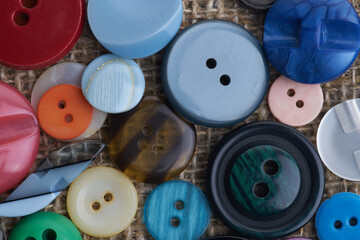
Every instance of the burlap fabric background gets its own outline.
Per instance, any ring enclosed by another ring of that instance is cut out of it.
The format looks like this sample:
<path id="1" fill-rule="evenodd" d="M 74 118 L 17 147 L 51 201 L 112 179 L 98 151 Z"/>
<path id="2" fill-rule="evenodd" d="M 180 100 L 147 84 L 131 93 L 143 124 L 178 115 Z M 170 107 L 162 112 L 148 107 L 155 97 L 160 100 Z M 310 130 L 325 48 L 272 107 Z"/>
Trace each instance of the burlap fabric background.
<path id="1" fill-rule="evenodd" d="M 243 26 L 249 30 L 261 41 L 263 30 L 263 24 L 265 13 L 257 12 L 245 8 L 236 0 L 183 0 L 184 12 L 183 22 L 181 28 L 182 29 L 196 22 L 207 19 L 222 19 L 234 22 Z M 322 85 L 325 100 L 321 114 L 314 122 L 298 129 L 304 134 L 315 144 L 318 124 L 328 109 L 345 100 L 353 98 L 360 97 L 360 63 L 359 58 L 352 67 L 342 76 L 338 80 Z M 215 129 L 196 126 L 198 141 L 195 155 L 189 166 L 178 178 L 191 182 L 205 190 L 205 172 L 209 155 L 213 148 L 221 139 L 227 133 L 236 127 L 224 129 Z M 87 22 L 84 30 L 75 48 L 60 62 L 76 62 L 87 64 L 97 57 L 108 52 L 97 42 L 91 32 Z M 109 239 L 135 239 L 140 240 L 153 239 L 147 231 L 142 219 L 143 213 L 143 208 L 146 198 L 157 185 L 134 182 L 138 192 L 139 199 L 137 215 L 130 227 L 120 234 Z M 153 56 L 137 60 L 146 77 L 146 90 L 145 95 L 157 95 L 164 96 L 160 74 L 163 51 Z M 0 67 L 0 79 L 14 86 L 19 90 L 29 99 L 33 85 L 39 77 L 46 69 L 31 71 L 22 71 L 14 70 L 4 67 Z M 345 191 L 359 193 L 359 183 L 346 181 L 326 170 L 326 186 L 324 199 L 331 197 L 335 193 Z M 36 163 L 40 162 L 46 154 L 64 145 L 64 144 L 53 139 L 41 131 L 41 141 Z M 219 220 L 213 216 L 207 231 L 204 236 L 209 236 L 234 233 Z M 275 121 L 269 110 L 266 99 L 265 99 L 259 109 L 248 119 L 243 123 L 266 120 Z M 44 210 L 60 213 L 68 217 L 66 206 L 66 199 L 67 193 L 66 190 Z M 318 240 L 313 220 L 303 228 L 290 236 L 294 237 L 306 237 Z M 0 223 L 7 236 L 19 220 L 18 218 L 0 218 Z M 106 152 L 93 162 L 92 166 L 113 166 Z M 107 142 L 108 119 L 101 131 L 91 138 Z M 271 82 L 280 75 L 271 67 Z M 360 0 L 350 0 L 359 12 Z M 83 239 L 97 239 L 83 234 Z"/>

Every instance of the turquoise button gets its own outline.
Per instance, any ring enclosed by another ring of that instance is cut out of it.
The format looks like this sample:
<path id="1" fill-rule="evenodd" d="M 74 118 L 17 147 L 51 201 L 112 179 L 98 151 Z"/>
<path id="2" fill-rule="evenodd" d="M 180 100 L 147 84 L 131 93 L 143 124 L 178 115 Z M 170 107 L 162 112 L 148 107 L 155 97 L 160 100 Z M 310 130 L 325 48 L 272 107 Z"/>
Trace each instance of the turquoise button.
<path id="1" fill-rule="evenodd" d="M 167 45 L 179 30 L 182 21 L 183 9 L 181 0 L 125 0 L 90 0 L 88 4 L 88 18 L 92 31 L 99 42 L 110 51 L 117 55 L 128 58 L 140 58 L 149 56 L 159 51 Z"/>
<path id="2" fill-rule="evenodd" d="M 219 20 L 213 20 L 197 23 L 187 28 L 177 36 L 169 46 L 163 60 L 162 77 L 165 92 L 175 109 L 186 118 L 196 124 L 212 127 L 225 127 L 233 125 L 242 121 L 253 113 L 261 103 L 267 91 L 269 79 L 269 73 L 268 64 L 259 41 L 248 31 L 235 23 Z"/>
<path id="3" fill-rule="evenodd" d="M 154 238 L 158 240 L 196 240 L 200 238 L 206 230 L 210 220 L 210 208 L 207 199 L 201 190 L 192 184 L 184 181 L 175 180 L 161 184 L 151 193 L 146 202 L 144 210 L 144 221 L 149 231 Z"/>
<path id="4" fill-rule="evenodd" d="M 145 81 L 144 76 L 139 66 L 132 60 L 122 58 L 112 54 L 108 54 L 99 57 L 89 64 L 83 75 L 81 84 L 83 93 L 89 103 L 98 110 L 109 113 L 121 113 L 132 109 L 139 103 L 143 95 L 145 88 Z"/>

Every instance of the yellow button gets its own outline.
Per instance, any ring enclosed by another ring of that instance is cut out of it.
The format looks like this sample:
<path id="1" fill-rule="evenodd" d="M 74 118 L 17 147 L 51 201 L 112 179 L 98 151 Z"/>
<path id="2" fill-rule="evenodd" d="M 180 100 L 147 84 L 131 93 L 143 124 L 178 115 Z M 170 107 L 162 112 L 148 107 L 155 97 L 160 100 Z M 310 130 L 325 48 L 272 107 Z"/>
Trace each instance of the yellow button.
<path id="1" fill-rule="evenodd" d="M 70 187 L 67 198 L 67 207 L 70 218 L 79 229 L 89 235 L 96 237 L 108 237 L 116 235 L 126 229 L 130 224 L 134 218 L 137 210 L 138 203 L 137 192 L 132 182 L 121 172 L 115 169 L 107 167 L 95 167 L 83 172 L 73 183 Z"/>

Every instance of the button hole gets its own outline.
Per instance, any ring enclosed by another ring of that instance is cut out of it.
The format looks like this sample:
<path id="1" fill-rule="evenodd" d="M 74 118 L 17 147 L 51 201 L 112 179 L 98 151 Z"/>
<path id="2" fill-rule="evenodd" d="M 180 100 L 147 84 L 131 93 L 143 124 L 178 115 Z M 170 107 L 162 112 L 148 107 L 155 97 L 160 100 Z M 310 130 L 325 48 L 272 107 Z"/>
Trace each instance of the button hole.
<path id="1" fill-rule="evenodd" d="M 296 106 L 299 108 L 302 108 L 304 106 L 304 102 L 301 100 L 300 100 L 296 102 Z"/>
<path id="2" fill-rule="evenodd" d="M 138 139 L 137 146 L 139 150 L 141 150 L 146 149 L 148 145 L 148 142 L 144 139 L 140 139 L 139 141 Z"/>
<path id="3" fill-rule="evenodd" d="M 358 223 L 358 221 L 356 217 L 352 217 L 349 222 L 350 225 L 352 226 L 356 226 Z"/>
<path id="4" fill-rule="evenodd" d="M 335 220 L 334 227 L 337 229 L 341 229 L 343 224 L 342 223 L 341 221 L 337 220 L 336 222 Z"/>
<path id="5" fill-rule="evenodd" d="M 260 198 L 264 198 L 268 196 L 270 191 L 270 190 L 269 186 L 265 183 L 263 182 L 259 182 L 261 183 L 256 183 L 253 188 L 253 193 L 256 197 Z"/>
<path id="6" fill-rule="evenodd" d="M 111 202 L 113 199 L 113 195 L 110 193 L 106 193 L 104 196 L 105 203 L 106 202 Z"/>
<path id="7" fill-rule="evenodd" d="M 143 127 L 142 131 L 143 135 L 148 136 L 150 136 L 153 132 L 153 128 L 150 126 L 146 126 L 144 127 Z"/>
<path id="8" fill-rule="evenodd" d="M 295 90 L 294 89 L 290 89 L 287 91 L 287 95 L 290 97 L 293 97 L 295 94 Z"/>
<path id="9" fill-rule="evenodd" d="M 68 124 L 69 123 L 73 122 L 73 116 L 70 114 L 68 114 L 65 116 L 65 120 Z"/>
<path id="10" fill-rule="evenodd" d="M 153 144 L 152 149 L 154 152 L 159 152 L 164 150 L 164 147 L 162 146 L 154 145 Z"/>
<path id="11" fill-rule="evenodd" d="M 98 202 L 94 202 L 91 206 L 91 207 L 94 211 L 98 211 L 101 207 L 100 203 Z"/>
<path id="12" fill-rule="evenodd" d="M 19 11 L 14 14 L 13 19 L 14 23 L 19 26 L 24 26 L 28 24 L 30 19 L 28 14 L 26 12 L 22 11 Z"/>
<path id="13" fill-rule="evenodd" d="M 62 100 L 58 102 L 58 106 L 60 109 L 64 109 L 66 106 L 66 102 Z"/>
<path id="14" fill-rule="evenodd" d="M 178 217 L 174 217 L 170 220 L 170 224 L 174 227 L 178 227 L 180 224 L 180 219 Z"/>
<path id="15" fill-rule="evenodd" d="M 37 239 L 31 236 L 29 237 L 28 237 L 24 240 L 35 240 Z"/>
<path id="16" fill-rule="evenodd" d="M 216 67 L 217 63 L 217 61 L 213 58 L 209 58 L 206 62 L 206 66 L 210 69 L 214 69 Z"/>
<path id="17" fill-rule="evenodd" d="M 184 202 L 180 200 L 179 200 L 175 202 L 174 205 L 177 210 L 180 210 L 184 209 Z"/>
<path id="18" fill-rule="evenodd" d="M 231 80 L 231 78 L 227 75 L 222 75 L 220 78 L 220 83 L 224 86 L 226 86 L 230 84 Z"/>
<path id="19" fill-rule="evenodd" d="M 42 235 L 42 239 L 45 240 L 55 240 L 57 239 L 57 235 L 55 231 L 51 229 L 48 229 L 44 231 Z"/>
<path id="20" fill-rule="evenodd" d="M 26 8 L 30 9 L 35 7 L 37 4 L 37 0 L 22 0 L 22 5 Z"/>
<path id="21" fill-rule="evenodd" d="M 275 160 L 269 160 L 265 161 L 262 167 L 265 174 L 270 175 L 268 176 L 273 176 L 277 174 L 278 173 L 280 168 L 278 164 Z"/>

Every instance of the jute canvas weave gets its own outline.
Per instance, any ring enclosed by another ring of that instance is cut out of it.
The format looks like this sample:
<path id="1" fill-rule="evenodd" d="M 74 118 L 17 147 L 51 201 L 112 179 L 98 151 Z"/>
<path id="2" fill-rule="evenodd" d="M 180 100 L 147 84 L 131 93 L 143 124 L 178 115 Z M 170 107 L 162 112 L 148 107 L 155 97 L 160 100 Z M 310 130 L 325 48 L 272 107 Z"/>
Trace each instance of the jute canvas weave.
<path id="1" fill-rule="evenodd" d="M 234 22 L 243 26 L 252 32 L 260 41 L 262 37 L 265 14 L 246 9 L 236 0 L 183 0 L 184 12 L 183 22 L 181 28 L 182 29 L 196 22 L 208 19 L 222 19 Z M 345 74 L 335 81 L 322 85 L 325 101 L 322 111 L 318 118 L 310 124 L 297 129 L 304 134 L 315 144 L 317 129 L 320 121 L 326 112 L 335 105 L 345 100 L 360 97 L 360 62 L 358 58 L 355 63 Z M 222 129 L 215 129 L 196 126 L 198 141 L 195 155 L 190 165 L 178 178 L 191 182 L 205 190 L 205 172 L 209 155 L 212 150 L 225 134 L 237 127 Z M 74 48 L 61 62 L 76 62 L 88 64 L 97 57 L 108 52 L 96 41 L 87 23 L 80 39 Z M 138 192 L 139 200 L 139 209 L 135 219 L 129 228 L 117 236 L 110 238 L 111 240 L 128 239 L 144 240 L 153 239 L 147 231 L 142 219 L 144 206 L 146 198 L 157 185 L 134 182 Z M 163 52 L 158 54 L 142 59 L 137 60 L 145 75 L 146 81 L 146 90 L 145 95 L 154 95 L 165 96 L 161 83 L 160 71 Z M 29 99 L 34 84 L 39 77 L 46 69 L 31 71 L 22 71 L 14 70 L 4 67 L 0 67 L 0 79 L 14 86 L 19 90 Z M 324 200 L 339 192 L 349 191 L 359 194 L 359 183 L 343 180 L 326 169 L 326 186 Z M 43 132 L 41 132 L 41 139 L 39 152 L 37 156 L 37 164 L 50 152 L 66 144 L 54 140 Z M 234 233 L 213 215 L 210 224 L 204 237 L 209 236 Z M 243 123 L 266 120 L 275 121 L 269 110 L 266 99 L 265 99 L 259 109 L 248 119 Z M 65 191 L 44 210 L 53 211 L 68 216 L 66 208 L 66 200 L 67 192 Z M 318 240 L 313 220 L 303 228 L 290 237 L 306 237 Z M 19 218 L 0 218 L 0 223 L 8 235 L 19 220 Z M 91 166 L 113 166 L 106 151 Z M 107 141 L 108 120 L 101 130 L 91 138 L 102 141 Z M 271 82 L 280 75 L 271 67 Z M 360 0 L 349 0 L 358 10 L 360 10 Z M 97 239 L 84 234 L 82 239 Z"/>

